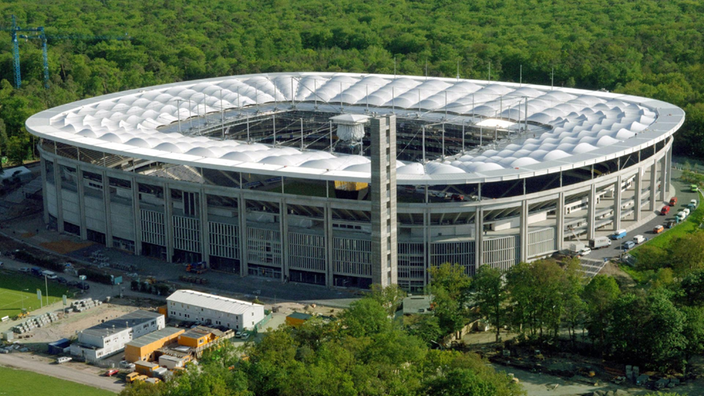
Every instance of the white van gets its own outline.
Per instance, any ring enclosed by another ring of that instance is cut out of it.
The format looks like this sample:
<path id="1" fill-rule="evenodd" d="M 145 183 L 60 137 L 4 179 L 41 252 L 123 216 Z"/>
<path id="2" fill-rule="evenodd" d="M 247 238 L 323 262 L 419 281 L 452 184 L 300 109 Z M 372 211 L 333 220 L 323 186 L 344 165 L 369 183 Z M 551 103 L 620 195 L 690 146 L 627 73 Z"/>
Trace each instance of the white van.
<path id="1" fill-rule="evenodd" d="M 647 239 L 642 235 L 636 235 L 635 237 L 634 235 L 633 241 L 637 244 L 639 244 L 646 241 Z"/>

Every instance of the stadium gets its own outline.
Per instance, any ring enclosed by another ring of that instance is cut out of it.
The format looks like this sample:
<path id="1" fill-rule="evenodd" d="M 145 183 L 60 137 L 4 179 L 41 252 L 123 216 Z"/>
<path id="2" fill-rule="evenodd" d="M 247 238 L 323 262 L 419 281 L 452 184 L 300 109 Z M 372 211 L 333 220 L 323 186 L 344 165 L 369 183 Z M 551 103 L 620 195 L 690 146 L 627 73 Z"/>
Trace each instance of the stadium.
<path id="1" fill-rule="evenodd" d="M 38 113 L 26 121 L 27 131 L 40 138 L 45 222 L 60 231 L 111 247 L 176 263 L 206 261 L 211 268 L 240 274 L 329 286 L 367 288 L 371 283 L 396 284 L 409 291 L 422 290 L 428 282 L 428 268 L 447 262 L 460 264 L 472 275 L 481 264 L 506 269 L 519 262 L 539 259 L 564 248 L 569 240 L 586 240 L 643 222 L 669 198 L 673 135 L 684 122 L 684 112 L 674 105 L 651 99 L 601 91 L 453 78 L 337 73 L 278 73 L 235 76 L 177 83 L 117 93 L 76 102 Z"/>

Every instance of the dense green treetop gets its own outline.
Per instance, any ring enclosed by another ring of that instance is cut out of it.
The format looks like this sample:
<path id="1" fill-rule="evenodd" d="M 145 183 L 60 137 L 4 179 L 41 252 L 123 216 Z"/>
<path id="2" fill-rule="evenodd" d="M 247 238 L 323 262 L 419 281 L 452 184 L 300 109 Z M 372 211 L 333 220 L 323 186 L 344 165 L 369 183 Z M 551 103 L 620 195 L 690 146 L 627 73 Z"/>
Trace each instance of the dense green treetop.
<path id="1" fill-rule="evenodd" d="M 395 58 L 398 74 L 424 75 L 445 76 L 456 76 L 458 60 L 461 77 L 488 79 L 489 66 L 493 80 L 520 81 L 519 68 L 523 67 L 523 82 L 550 84 L 553 69 L 555 85 L 625 92 L 663 99 L 685 108 L 692 116 L 681 133 L 682 141 L 703 141 L 704 132 L 704 53 L 702 49 L 704 3 L 681 0 L 667 2 L 614 0 L 556 1 L 376 1 L 326 0 L 292 1 L 158 0 L 146 2 L 135 0 L 21 0 L 0 4 L 0 24 L 9 27 L 13 13 L 22 27 L 44 26 L 49 37 L 71 34 L 123 36 L 126 32 L 132 40 L 116 41 L 49 39 L 50 89 L 46 92 L 41 84 L 42 68 L 39 39 L 20 42 L 23 88 L 15 92 L 9 84 L 0 85 L 0 114 L 10 136 L 20 134 L 24 119 L 38 110 L 78 99 L 131 88 L 190 79 L 247 73 L 289 71 L 336 71 L 393 73 Z M 0 43 L 0 80 L 13 81 L 10 33 L 2 33 Z M 680 153 L 704 155 L 704 143 L 678 145 Z"/>

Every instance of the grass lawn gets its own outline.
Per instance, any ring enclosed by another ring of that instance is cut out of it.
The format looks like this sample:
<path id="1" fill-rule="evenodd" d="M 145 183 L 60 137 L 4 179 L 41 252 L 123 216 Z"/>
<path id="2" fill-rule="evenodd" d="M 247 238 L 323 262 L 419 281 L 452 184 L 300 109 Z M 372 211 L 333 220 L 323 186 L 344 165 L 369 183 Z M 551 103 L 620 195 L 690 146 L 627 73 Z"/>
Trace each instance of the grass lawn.
<path id="1" fill-rule="evenodd" d="M 46 306 L 46 292 L 44 279 L 37 278 L 30 275 L 20 274 L 13 271 L 0 271 L 0 317 L 9 316 L 14 316 L 21 312 L 23 307 L 29 311 L 40 308 L 40 303 L 37 297 L 37 289 L 41 289 L 43 302 Z M 62 295 L 72 296 L 72 293 L 67 293 L 68 289 L 65 285 L 61 285 L 55 282 L 49 281 L 49 303 L 53 303 L 61 300 Z"/>
<path id="2" fill-rule="evenodd" d="M 84 396 L 114 396 L 115 394 L 109 391 L 96 388 L 27 371 L 13 369 L 0 366 L 0 394 L 7 395 L 27 396 L 40 395 L 65 396 L 73 396 L 77 395 Z"/>
<path id="3" fill-rule="evenodd" d="M 654 237 L 645 244 L 639 246 L 631 250 L 629 254 L 637 258 L 640 246 L 648 245 L 664 249 L 668 247 L 670 243 L 670 241 L 677 237 L 683 236 L 696 230 L 704 217 L 704 205 L 700 204 L 687 218 L 685 221 L 666 231 Z"/>

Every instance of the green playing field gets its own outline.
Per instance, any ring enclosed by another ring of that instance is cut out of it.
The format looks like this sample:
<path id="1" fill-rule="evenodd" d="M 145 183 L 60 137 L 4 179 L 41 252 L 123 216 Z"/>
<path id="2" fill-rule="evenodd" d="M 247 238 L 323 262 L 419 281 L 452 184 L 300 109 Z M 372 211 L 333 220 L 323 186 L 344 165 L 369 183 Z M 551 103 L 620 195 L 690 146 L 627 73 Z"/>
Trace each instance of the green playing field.
<path id="1" fill-rule="evenodd" d="M 44 279 L 31 276 L 32 275 L 19 274 L 13 271 L 3 270 L 0 273 L 0 317 L 8 316 L 12 317 L 21 312 L 23 308 L 31 311 L 40 308 L 41 304 L 37 297 L 37 289 L 40 289 L 42 293 L 42 304 L 46 305 L 47 301 L 45 285 Z M 72 296 L 67 286 L 59 284 L 55 282 L 48 281 L 49 295 L 49 303 L 53 303 L 61 300 L 62 295 Z"/>

